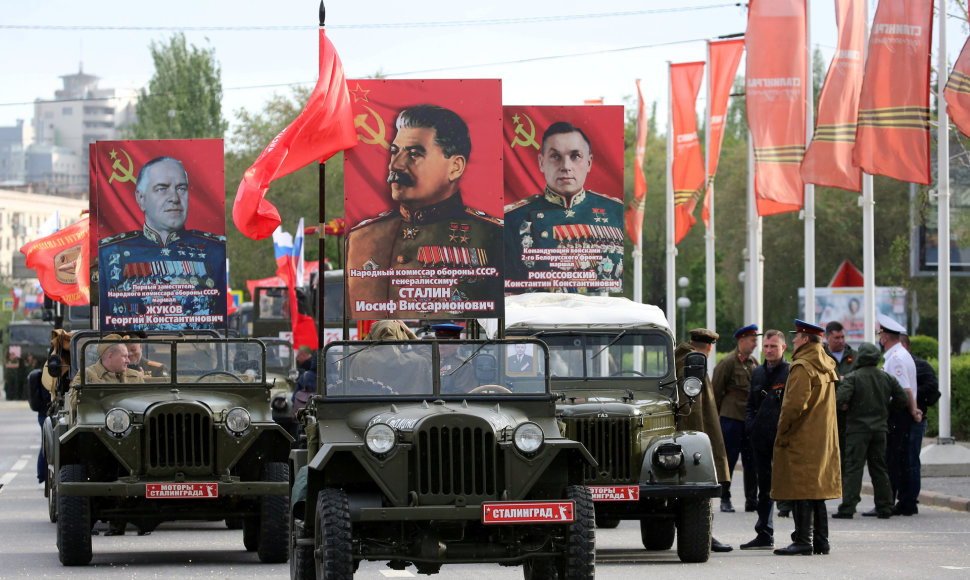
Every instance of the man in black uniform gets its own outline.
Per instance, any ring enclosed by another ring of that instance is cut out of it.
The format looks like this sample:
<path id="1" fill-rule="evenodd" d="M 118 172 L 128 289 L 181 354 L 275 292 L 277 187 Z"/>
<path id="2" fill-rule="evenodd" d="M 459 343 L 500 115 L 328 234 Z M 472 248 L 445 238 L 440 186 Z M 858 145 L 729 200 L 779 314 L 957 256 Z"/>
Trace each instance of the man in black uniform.
<path id="1" fill-rule="evenodd" d="M 460 185 L 471 151 L 470 131 L 462 118 L 452 111 L 439 106 L 424 104 L 402 110 L 396 121 L 397 133 L 391 145 L 387 179 L 392 199 L 400 203 L 399 209 L 386 211 L 353 227 L 347 236 L 349 316 L 356 319 L 413 318 L 452 318 L 464 312 L 487 317 L 501 316 L 503 303 L 501 242 L 503 221 L 464 204 Z M 428 285 L 427 280 L 437 278 L 443 281 Z M 489 306 L 478 302 L 493 302 Z"/>

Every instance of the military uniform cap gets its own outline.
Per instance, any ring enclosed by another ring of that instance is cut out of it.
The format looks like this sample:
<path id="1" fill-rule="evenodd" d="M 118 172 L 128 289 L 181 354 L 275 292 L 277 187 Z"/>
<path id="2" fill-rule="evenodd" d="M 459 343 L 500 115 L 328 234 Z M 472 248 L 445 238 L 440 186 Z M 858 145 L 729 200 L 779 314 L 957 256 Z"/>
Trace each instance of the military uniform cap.
<path id="1" fill-rule="evenodd" d="M 97 348 L 98 357 L 100 358 L 105 352 L 105 351 L 116 343 L 110 343 L 100 342 Z M 103 337 L 102 336 L 102 340 L 110 340 L 114 341 L 126 338 L 118 334 L 110 334 Z"/>
<path id="2" fill-rule="evenodd" d="M 712 344 L 716 342 L 719 337 L 719 334 L 713 331 L 703 328 L 697 328 L 689 331 L 691 339 L 691 341 L 696 342 Z"/>
<path id="3" fill-rule="evenodd" d="M 298 347 L 298 351 L 304 354 L 312 354 L 312 349 L 307 345 L 301 345 Z"/>
<path id="4" fill-rule="evenodd" d="M 904 327 L 894 319 L 885 314 L 878 314 L 877 321 L 883 331 L 898 334 L 907 334 L 906 328 Z"/>
<path id="5" fill-rule="evenodd" d="M 442 323 L 440 324 L 436 324 L 431 327 L 438 338 L 459 338 L 460 334 L 464 329 L 461 325 L 450 323 Z"/>
<path id="6" fill-rule="evenodd" d="M 795 330 L 790 331 L 790 333 L 803 333 L 812 335 L 821 336 L 824 334 L 824 329 L 817 325 L 798 319 L 794 319 Z"/>
<path id="7" fill-rule="evenodd" d="M 737 339 L 746 336 L 757 336 L 759 333 L 757 324 L 752 324 L 739 328 L 733 335 L 735 339 Z"/>

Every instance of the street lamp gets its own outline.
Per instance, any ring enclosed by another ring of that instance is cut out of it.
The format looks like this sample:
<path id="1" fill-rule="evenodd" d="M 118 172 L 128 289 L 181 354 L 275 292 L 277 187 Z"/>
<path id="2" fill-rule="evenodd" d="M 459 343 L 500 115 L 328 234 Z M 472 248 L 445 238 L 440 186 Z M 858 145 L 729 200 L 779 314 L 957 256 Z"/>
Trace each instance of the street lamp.
<path id="1" fill-rule="evenodd" d="M 686 323 L 686 311 L 691 305 L 691 300 L 686 295 L 686 290 L 689 284 L 689 279 L 686 277 L 680 277 L 678 280 L 678 285 L 682 291 L 682 295 L 677 298 L 676 304 L 681 310 L 681 330 L 685 341 L 687 336 Z"/>

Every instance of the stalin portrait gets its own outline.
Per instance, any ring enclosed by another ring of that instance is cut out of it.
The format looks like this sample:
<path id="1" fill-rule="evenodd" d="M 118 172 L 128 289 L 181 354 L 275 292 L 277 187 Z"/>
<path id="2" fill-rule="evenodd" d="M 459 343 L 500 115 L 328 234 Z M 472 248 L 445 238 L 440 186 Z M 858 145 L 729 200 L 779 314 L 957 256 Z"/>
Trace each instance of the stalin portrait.
<path id="1" fill-rule="evenodd" d="M 400 206 L 361 221 L 347 235 L 348 311 L 353 319 L 410 318 L 452 318 L 461 315 L 496 317 L 503 301 L 502 255 L 502 220 L 465 204 L 461 183 L 472 150 L 468 125 L 455 111 L 435 105 L 423 104 L 406 108 L 398 114 L 395 125 L 397 132 L 389 148 L 388 177 L 390 196 Z"/>
<path id="2" fill-rule="evenodd" d="M 623 235 L 623 203 L 617 199 L 585 188 L 585 182 L 593 163 L 593 148 L 587 135 L 578 127 L 568 122 L 559 121 L 550 124 L 544 132 L 537 161 L 546 184 L 543 192 L 522 199 L 505 207 L 505 261 L 506 278 L 509 282 L 530 280 L 530 273 L 558 271 L 578 274 L 567 286 L 568 291 L 591 289 L 618 289 L 622 279 Z M 506 290 L 512 292 L 550 289 L 540 286 L 520 286 L 508 284 Z"/>
<path id="3" fill-rule="evenodd" d="M 189 210 L 189 179 L 183 164 L 177 159 L 162 156 L 146 162 L 139 171 L 135 184 L 135 201 L 144 214 L 143 228 L 102 239 L 99 244 L 99 278 L 105 302 L 101 309 L 104 329 L 173 330 L 199 328 L 213 328 L 224 323 L 226 306 L 224 297 L 219 301 L 220 291 L 227 289 L 225 236 L 185 228 Z"/>

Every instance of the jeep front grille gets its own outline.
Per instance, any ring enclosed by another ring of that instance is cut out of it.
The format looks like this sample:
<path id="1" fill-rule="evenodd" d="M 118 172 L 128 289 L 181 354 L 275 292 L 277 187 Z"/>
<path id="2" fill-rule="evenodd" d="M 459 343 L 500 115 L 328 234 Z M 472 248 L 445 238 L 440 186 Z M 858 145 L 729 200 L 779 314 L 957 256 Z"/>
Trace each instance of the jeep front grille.
<path id="1" fill-rule="evenodd" d="M 152 410 L 146 420 L 148 469 L 155 469 L 196 471 L 201 470 L 211 471 L 213 460 L 213 436 L 211 419 L 207 410 L 197 405 L 169 404 L 159 406 Z"/>
<path id="2" fill-rule="evenodd" d="M 456 496 L 469 496 L 486 497 L 495 496 L 499 474 L 496 440 L 492 430 L 477 426 L 432 425 L 419 431 L 417 435 L 416 482 L 419 495 L 439 501 L 447 501 Z"/>
<path id="3" fill-rule="evenodd" d="M 660 415 L 641 417 L 571 418 L 565 419 L 567 427 L 566 436 L 583 444 L 599 463 L 597 467 L 584 466 L 584 481 L 589 484 L 620 484 L 638 481 L 642 459 L 633 455 L 633 445 L 638 433 L 643 433 L 649 435 L 672 434 L 674 429 L 673 414 L 666 413 Z"/>

